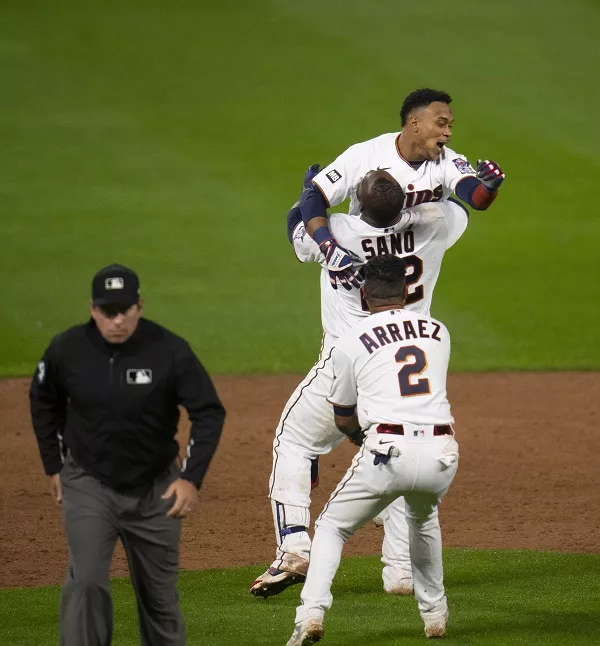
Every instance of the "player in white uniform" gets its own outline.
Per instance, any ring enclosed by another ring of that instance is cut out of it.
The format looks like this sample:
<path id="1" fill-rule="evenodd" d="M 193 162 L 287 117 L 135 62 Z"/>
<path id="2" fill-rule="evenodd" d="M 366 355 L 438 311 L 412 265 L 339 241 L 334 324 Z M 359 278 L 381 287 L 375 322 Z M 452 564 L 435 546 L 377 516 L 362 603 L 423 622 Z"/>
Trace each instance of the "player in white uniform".
<path id="1" fill-rule="evenodd" d="M 329 229 L 326 209 L 350 197 L 350 214 L 359 214 L 359 204 L 356 193 L 359 183 L 369 170 L 378 168 L 387 170 L 399 183 L 405 194 L 404 209 L 424 203 L 445 201 L 453 193 L 476 210 L 485 210 L 496 199 L 497 191 L 505 177 L 497 163 L 488 160 L 480 162 L 475 171 L 465 157 L 448 148 L 454 120 L 450 107 L 451 97 L 445 92 L 429 89 L 419 89 L 406 96 L 400 112 L 402 131 L 386 134 L 350 147 L 333 162 L 317 173 L 312 182 L 303 192 L 299 204 L 307 232 L 319 245 L 326 259 L 332 283 L 349 289 L 360 284 L 350 256 Z"/>
<path id="2" fill-rule="evenodd" d="M 349 291 L 336 289 L 329 281 L 327 263 L 317 244 L 307 235 L 296 208 L 295 221 L 292 215 L 289 233 L 299 260 L 322 262 L 321 303 L 324 337 L 321 358 L 293 393 L 285 407 L 275 435 L 270 490 L 278 548 L 275 561 L 252 585 L 251 591 L 258 596 L 269 596 L 303 580 L 308 567 L 310 540 L 307 530 L 310 519 L 311 464 L 318 456 L 327 453 L 346 438 L 335 426 L 332 409 L 327 400 L 333 378 L 331 352 L 337 338 L 358 321 L 370 315 L 358 289 Z M 374 256 L 389 254 L 403 256 L 408 268 L 408 309 L 427 315 L 445 251 L 461 236 L 467 225 L 467 213 L 463 207 L 453 202 L 430 203 L 399 212 L 404 196 L 397 182 L 384 170 L 368 172 L 359 189 L 364 211 L 359 218 L 346 214 L 332 214 L 330 223 L 336 237 L 361 265 Z M 383 550 L 383 577 L 385 591 L 394 594 L 412 593 L 412 574 L 408 549 L 408 528 L 403 516 L 402 501 L 398 501 L 386 522 Z"/>
<path id="3" fill-rule="evenodd" d="M 449 333 L 444 325 L 427 315 L 403 309 L 406 294 L 403 259 L 392 256 L 375 257 L 364 268 L 365 280 L 363 294 L 372 314 L 345 333 L 337 342 L 332 354 L 334 377 L 330 398 L 338 428 L 357 443 L 364 437 L 361 448 L 317 520 L 307 578 L 301 594 L 302 605 L 297 608 L 295 628 L 287 646 L 304 646 L 319 641 L 323 635 L 323 616 L 332 604 L 331 585 L 340 562 L 344 542 L 362 525 L 400 496 L 404 496 L 410 532 L 410 546 L 415 594 L 427 637 L 442 637 L 446 631 L 448 609 L 443 582 L 442 544 L 438 518 L 438 506 L 454 478 L 458 463 L 458 447 L 451 424 L 453 420 L 446 393 L 446 381 L 450 350 Z"/>
<path id="4" fill-rule="evenodd" d="M 319 173 L 316 165 L 310 168 L 298 206 L 307 233 L 320 246 L 333 288 L 340 286 L 350 291 L 360 285 L 358 269 L 351 256 L 330 228 L 326 208 L 339 204 L 348 196 L 351 201 L 350 213 L 359 213 L 357 187 L 368 170 L 376 168 L 387 170 L 399 183 L 405 193 L 404 208 L 445 203 L 452 193 L 477 210 L 487 209 L 494 200 L 505 176 L 497 163 L 488 160 L 479 162 L 475 171 L 465 157 L 448 148 L 454 120 L 450 106 L 452 99 L 447 93 L 426 88 L 414 91 L 406 97 L 400 110 L 401 132 L 390 133 L 352 146 Z M 271 499 L 276 501 L 278 495 L 282 505 L 274 507 L 279 544 L 284 543 L 283 553 L 289 548 L 292 555 L 305 553 L 308 538 L 302 527 L 308 525 L 309 490 L 305 481 L 307 454 L 327 452 L 340 441 L 335 431 L 325 432 L 317 443 L 313 435 L 330 421 L 326 414 L 323 420 L 322 407 L 308 408 L 305 402 L 328 385 L 327 344 L 321 362 L 317 364 L 289 401 L 277 431 L 274 454 L 275 458 L 271 482 Z M 410 577 L 404 575 L 407 565 L 407 546 L 402 537 L 404 519 L 390 517 L 386 522 L 391 526 L 384 542 L 384 588 L 391 593 L 407 593 L 411 587 Z M 280 548 L 277 561 L 251 585 L 254 594 L 276 594 L 292 583 L 302 580 L 307 564 L 306 559 L 282 556 Z M 290 458 L 286 463 L 293 470 L 288 473 L 286 486 L 279 487 L 275 477 L 284 470 L 278 466 L 285 452 L 285 429 L 292 429 L 298 444 L 304 447 L 295 461 Z M 417 298 L 416 290 L 422 287 L 427 290 L 427 280 L 418 283 L 419 265 L 411 267 L 411 298 Z M 336 309 L 332 308 L 330 317 L 324 312 L 323 317 L 335 321 Z M 284 494 L 285 490 L 306 492 L 301 496 Z M 299 418 L 300 409 L 306 416 L 304 426 Z M 387 538 L 397 532 L 392 546 Z M 298 230 L 295 236 L 302 236 L 304 231 Z M 415 263 L 421 257 L 415 252 Z"/>

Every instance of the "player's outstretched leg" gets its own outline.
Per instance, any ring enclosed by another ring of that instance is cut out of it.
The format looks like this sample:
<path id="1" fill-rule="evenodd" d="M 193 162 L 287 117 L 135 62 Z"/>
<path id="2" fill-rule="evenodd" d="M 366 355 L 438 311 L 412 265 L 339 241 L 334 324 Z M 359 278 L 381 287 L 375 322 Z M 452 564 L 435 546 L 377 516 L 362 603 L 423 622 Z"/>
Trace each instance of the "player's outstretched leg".
<path id="1" fill-rule="evenodd" d="M 323 622 L 325 613 L 331 606 L 333 598 L 330 590 L 332 582 L 340 563 L 345 539 L 335 527 L 326 522 L 316 528 L 312 549 L 312 558 L 311 563 L 312 571 L 301 593 L 302 603 L 296 610 L 295 625 L 287 646 L 303 646 L 320 641 L 324 634 Z"/>
<path id="2" fill-rule="evenodd" d="M 308 568 L 311 542 L 307 532 L 310 522 L 309 508 L 302 506 L 288 505 L 272 500 L 272 505 L 277 545 L 277 556 L 269 568 L 253 582 L 250 592 L 256 596 L 265 598 L 278 594 L 290 586 L 304 582 Z"/>
<path id="3" fill-rule="evenodd" d="M 344 544 L 356 530 L 384 508 L 389 501 L 389 497 L 377 493 L 377 486 L 373 487 L 372 475 L 374 468 L 372 456 L 363 445 L 354 458 L 352 464 L 332 494 L 324 510 L 317 520 L 314 539 L 311 550 L 311 558 L 306 581 L 301 593 L 302 604 L 296 609 L 295 627 L 287 646 L 303 646 L 320 640 L 323 635 L 323 621 L 325 613 L 332 605 L 331 586 L 340 563 Z"/>
<path id="4" fill-rule="evenodd" d="M 385 593 L 395 595 L 413 595 L 413 577 L 409 546 L 409 529 L 405 512 L 405 502 L 403 497 L 399 497 L 381 513 L 384 517 L 384 538 L 382 548 L 382 561 L 384 565 L 382 576 Z"/>
<path id="5" fill-rule="evenodd" d="M 411 557 L 413 562 L 415 593 L 420 614 L 424 623 L 426 637 L 444 637 L 449 616 L 443 581 L 442 548 L 441 532 L 439 523 L 437 502 L 435 494 L 411 494 L 407 499 L 407 518 L 410 528 Z"/>
<path id="6" fill-rule="evenodd" d="M 330 352 L 326 352 L 297 388 L 286 404 L 276 431 L 273 447 L 273 465 L 269 486 L 277 544 L 276 558 L 268 569 L 254 581 L 250 589 L 251 593 L 257 596 L 267 597 L 279 593 L 289 586 L 304 580 L 308 567 L 310 548 L 310 539 L 307 532 L 310 520 L 309 513 L 311 486 L 319 477 L 314 468 L 316 457 L 326 453 L 346 439 L 335 426 L 332 407 L 327 400 L 333 378 L 331 366 Z"/>
<path id="7" fill-rule="evenodd" d="M 438 443 L 424 444 L 421 453 L 421 467 L 419 471 L 419 478 L 415 482 L 415 490 L 405 495 L 406 509 L 406 517 L 409 527 L 410 554 L 412 563 L 415 594 L 420 614 L 423 620 L 425 633 L 428 638 L 444 637 L 449 616 L 443 580 L 442 539 L 438 513 L 438 506 L 449 487 L 457 471 L 458 445 L 452 436 L 441 447 Z"/>

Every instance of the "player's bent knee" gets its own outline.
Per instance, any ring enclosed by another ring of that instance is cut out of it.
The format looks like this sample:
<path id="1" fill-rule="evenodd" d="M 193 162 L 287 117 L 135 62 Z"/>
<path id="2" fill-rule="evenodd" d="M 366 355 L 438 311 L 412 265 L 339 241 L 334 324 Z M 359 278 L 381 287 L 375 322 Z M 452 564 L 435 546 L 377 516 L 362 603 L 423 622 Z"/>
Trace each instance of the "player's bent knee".
<path id="1" fill-rule="evenodd" d="M 336 535 L 342 538 L 345 543 L 354 533 L 354 528 L 342 527 L 336 524 L 326 517 L 320 517 L 315 523 L 315 529 L 319 529 L 321 531 Z"/>

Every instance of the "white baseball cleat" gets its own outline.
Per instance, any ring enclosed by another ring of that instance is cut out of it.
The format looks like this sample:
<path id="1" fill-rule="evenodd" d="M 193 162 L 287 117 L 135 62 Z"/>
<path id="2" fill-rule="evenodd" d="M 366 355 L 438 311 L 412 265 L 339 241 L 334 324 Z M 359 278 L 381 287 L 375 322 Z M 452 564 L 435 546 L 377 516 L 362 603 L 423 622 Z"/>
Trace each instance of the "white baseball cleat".
<path id="1" fill-rule="evenodd" d="M 318 642 L 324 637 L 323 619 L 320 617 L 309 617 L 296 625 L 292 634 L 286 645 L 287 646 L 308 646 Z"/>
<path id="2" fill-rule="evenodd" d="M 386 519 L 389 517 L 389 513 L 387 508 L 383 510 L 382 510 L 378 515 L 373 518 L 372 519 L 372 523 L 377 527 L 383 527 Z"/>
<path id="3" fill-rule="evenodd" d="M 444 615 L 431 619 L 424 619 L 424 631 L 427 638 L 440 638 L 444 637 L 449 616 L 448 611 Z"/>
<path id="4" fill-rule="evenodd" d="M 383 571 L 382 576 L 384 584 L 384 591 L 389 594 L 393 595 L 404 596 L 412 595 L 414 592 L 413 577 L 412 572 L 403 570 L 394 569 L 387 566 Z"/>
<path id="5" fill-rule="evenodd" d="M 279 594 L 287 588 L 293 585 L 304 582 L 306 578 L 305 574 L 301 574 L 297 572 L 291 572 L 279 569 L 272 566 L 253 582 L 250 588 L 250 592 L 255 596 L 265 598 Z M 308 568 L 308 562 L 305 567 Z"/>

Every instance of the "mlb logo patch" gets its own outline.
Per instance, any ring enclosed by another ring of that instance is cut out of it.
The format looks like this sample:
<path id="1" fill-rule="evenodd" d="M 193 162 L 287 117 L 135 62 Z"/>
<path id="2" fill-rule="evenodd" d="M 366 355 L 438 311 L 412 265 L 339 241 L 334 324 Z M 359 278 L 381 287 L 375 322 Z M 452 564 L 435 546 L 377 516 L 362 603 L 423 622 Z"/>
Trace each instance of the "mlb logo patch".
<path id="1" fill-rule="evenodd" d="M 40 361 L 38 364 L 37 369 L 38 367 L 38 371 L 37 378 L 38 376 L 38 381 L 41 385 L 44 382 L 46 370 L 45 363 L 44 361 Z"/>
<path id="2" fill-rule="evenodd" d="M 326 177 L 330 180 L 331 183 L 335 183 L 340 180 L 342 176 L 341 175 L 337 170 L 334 169 L 326 173 Z"/>
<path id="3" fill-rule="evenodd" d="M 424 436 L 424 430 L 420 429 L 418 430 L 414 430 L 413 432 L 413 436 L 416 437 L 420 437 Z"/>
<path id="4" fill-rule="evenodd" d="M 459 158 L 455 158 L 453 162 L 461 174 L 475 174 L 475 171 L 467 160 Z"/>
<path id="5" fill-rule="evenodd" d="M 124 288 L 124 282 L 123 278 L 119 277 L 114 277 L 105 279 L 105 290 L 119 290 Z"/>
<path id="6" fill-rule="evenodd" d="M 126 372 L 126 383 L 130 385 L 141 385 L 148 384 L 152 383 L 152 369 L 128 369 Z"/>

